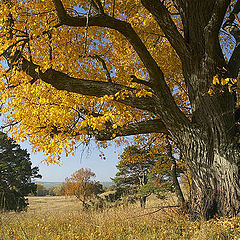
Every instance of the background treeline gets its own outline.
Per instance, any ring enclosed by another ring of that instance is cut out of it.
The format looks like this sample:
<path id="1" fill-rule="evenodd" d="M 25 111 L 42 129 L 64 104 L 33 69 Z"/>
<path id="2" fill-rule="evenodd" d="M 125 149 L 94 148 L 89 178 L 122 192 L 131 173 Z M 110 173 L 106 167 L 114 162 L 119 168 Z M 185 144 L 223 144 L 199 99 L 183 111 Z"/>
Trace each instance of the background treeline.
<path id="1" fill-rule="evenodd" d="M 40 184 L 36 184 L 37 186 L 36 192 L 32 195 L 37 196 L 60 196 L 64 195 L 64 191 L 63 184 L 61 184 L 56 186 L 48 187 L 43 186 L 45 185 Z"/>

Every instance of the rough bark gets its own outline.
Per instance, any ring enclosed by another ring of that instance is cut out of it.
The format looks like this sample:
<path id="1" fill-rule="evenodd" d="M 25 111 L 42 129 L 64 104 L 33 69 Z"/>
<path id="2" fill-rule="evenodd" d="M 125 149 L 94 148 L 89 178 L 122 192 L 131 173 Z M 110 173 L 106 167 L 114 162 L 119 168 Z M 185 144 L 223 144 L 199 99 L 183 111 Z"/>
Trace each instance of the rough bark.
<path id="1" fill-rule="evenodd" d="M 239 147 L 238 143 L 228 142 L 225 140 L 219 138 L 219 135 L 211 136 L 212 140 L 208 141 L 210 137 L 207 132 L 200 131 L 195 129 L 197 131 L 191 131 L 191 133 L 186 134 L 181 146 L 183 155 L 187 162 L 191 175 L 191 188 L 192 197 L 190 200 L 190 214 L 193 219 L 201 217 L 204 219 L 208 219 L 217 214 L 221 216 L 235 216 L 240 210 L 239 160 Z M 215 131 L 211 130 L 211 134 Z"/>
<path id="2" fill-rule="evenodd" d="M 222 154 L 217 150 L 213 150 L 214 154 L 213 162 L 211 163 L 206 155 L 207 151 L 201 151 L 202 144 L 199 140 L 198 145 L 200 146 L 195 145 L 197 152 L 198 150 L 199 155 L 195 156 L 195 160 L 188 163 L 191 174 L 192 194 L 192 198 L 190 204 L 190 213 L 192 218 L 195 219 L 201 217 L 204 219 L 209 219 L 213 217 L 217 214 L 221 216 L 235 216 L 239 212 L 240 208 L 239 166 L 238 160 L 239 154 L 233 151 L 232 150 L 232 154 L 227 156 Z M 195 144 L 197 142 L 195 138 Z"/>

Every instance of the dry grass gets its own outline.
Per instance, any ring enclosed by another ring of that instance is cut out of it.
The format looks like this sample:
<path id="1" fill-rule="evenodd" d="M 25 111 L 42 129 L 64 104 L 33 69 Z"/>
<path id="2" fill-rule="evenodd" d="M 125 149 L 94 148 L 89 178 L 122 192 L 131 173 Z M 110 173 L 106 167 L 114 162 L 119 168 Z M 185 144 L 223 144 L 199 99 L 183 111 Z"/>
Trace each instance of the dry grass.
<path id="1" fill-rule="evenodd" d="M 0 240 L 6 240 L 27 239 L 32 240 L 36 239 L 53 240 L 69 240 L 84 239 L 88 240 L 99 239 L 105 240 L 109 239 L 118 240 L 128 240 L 137 239 L 141 240 L 160 239 L 205 239 L 209 240 L 222 239 L 240 239 L 240 218 L 226 219 L 218 219 L 205 222 L 192 222 L 188 220 L 187 216 L 182 216 L 176 208 L 162 210 L 152 214 L 146 214 L 157 209 L 153 206 L 170 204 L 174 205 L 174 199 L 163 201 L 152 199 L 145 210 L 141 210 L 138 205 L 132 205 L 124 208 L 122 207 L 107 209 L 98 212 L 92 211 L 86 212 L 82 211 L 81 204 L 75 199 L 60 197 L 30 197 L 30 206 L 28 212 L 20 213 L 4 213 L 0 214 Z"/>

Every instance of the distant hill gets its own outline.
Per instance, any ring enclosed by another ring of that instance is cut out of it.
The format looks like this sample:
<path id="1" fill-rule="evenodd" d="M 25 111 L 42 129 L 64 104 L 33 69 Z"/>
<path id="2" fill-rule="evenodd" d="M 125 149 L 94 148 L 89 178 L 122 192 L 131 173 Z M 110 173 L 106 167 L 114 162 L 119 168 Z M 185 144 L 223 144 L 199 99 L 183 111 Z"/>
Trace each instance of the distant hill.
<path id="1" fill-rule="evenodd" d="M 34 181 L 34 183 L 43 185 L 46 189 L 47 188 L 55 187 L 63 183 L 64 182 L 48 182 Z M 100 182 L 103 186 L 107 187 L 114 184 L 113 182 Z"/>
<path id="2" fill-rule="evenodd" d="M 100 182 L 103 186 L 107 187 L 111 185 L 114 185 L 114 182 Z"/>

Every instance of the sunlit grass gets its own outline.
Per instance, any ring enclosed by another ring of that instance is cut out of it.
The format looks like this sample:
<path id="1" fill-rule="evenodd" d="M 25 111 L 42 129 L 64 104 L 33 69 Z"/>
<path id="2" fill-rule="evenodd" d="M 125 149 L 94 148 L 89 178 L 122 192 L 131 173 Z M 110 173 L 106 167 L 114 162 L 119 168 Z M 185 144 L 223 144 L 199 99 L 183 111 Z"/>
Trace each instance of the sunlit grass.
<path id="1" fill-rule="evenodd" d="M 60 197 L 34 197 L 30 199 L 30 208 L 28 212 L 20 213 L 4 213 L 0 214 L 0 240 L 27 239 L 33 240 L 42 239 L 50 240 L 54 239 L 84 239 L 88 240 L 99 239 L 129 240 L 134 239 L 142 239 L 146 240 L 151 239 L 214 239 L 240 239 L 240 218 L 224 219 L 224 218 L 207 221 L 195 222 L 189 221 L 187 216 L 182 215 L 177 208 L 166 209 L 150 214 L 146 214 L 156 210 L 153 206 L 165 204 L 169 204 L 173 205 L 173 202 L 168 202 L 153 200 L 148 204 L 147 209 L 141 210 L 138 205 L 133 205 L 126 207 L 122 207 L 106 209 L 102 211 L 90 211 L 86 212 L 82 211 L 81 204 L 75 199 Z"/>

